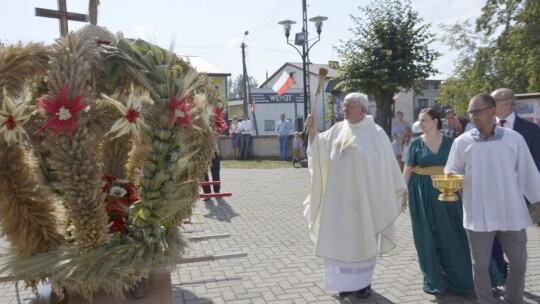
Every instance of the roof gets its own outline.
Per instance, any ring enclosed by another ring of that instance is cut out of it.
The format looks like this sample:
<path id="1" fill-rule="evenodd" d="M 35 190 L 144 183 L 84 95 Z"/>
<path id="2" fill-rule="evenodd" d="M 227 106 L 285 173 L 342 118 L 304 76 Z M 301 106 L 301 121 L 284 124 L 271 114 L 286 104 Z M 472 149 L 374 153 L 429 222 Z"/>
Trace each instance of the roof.
<path id="1" fill-rule="evenodd" d="M 331 93 L 340 92 L 342 91 L 338 90 L 335 88 L 340 81 L 339 79 L 331 79 L 328 83 L 325 89 L 326 94 L 327 93 Z"/>
<path id="2" fill-rule="evenodd" d="M 209 76 L 231 76 L 231 73 L 226 71 L 223 69 L 213 64 L 198 56 L 183 56 L 184 59 L 190 62 L 193 67 L 199 72 L 201 72 L 205 73 Z"/>
<path id="3" fill-rule="evenodd" d="M 337 70 L 330 68 L 328 64 L 316 64 L 310 63 L 309 66 L 309 74 L 318 77 L 320 69 L 323 68 L 327 69 L 328 71 L 326 78 L 333 78 Z M 303 68 L 303 64 L 301 63 L 286 62 L 286 63 L 279 68 L 260 85 L 259 84 L 259 88 L 261 88 L 265 87 L 272 78 L 282 72 L 287 66 L 291 66 L 300 70 L 304 69 Z"/>
<path id="4" fill-rule="evenodd" d="M 535 98 L 539 98 L 540 96 L 540 92 L 535 92 L 537 93 L 525 93 L 515 94 L 517 100 L 518 99 L 524 99 Z"/>

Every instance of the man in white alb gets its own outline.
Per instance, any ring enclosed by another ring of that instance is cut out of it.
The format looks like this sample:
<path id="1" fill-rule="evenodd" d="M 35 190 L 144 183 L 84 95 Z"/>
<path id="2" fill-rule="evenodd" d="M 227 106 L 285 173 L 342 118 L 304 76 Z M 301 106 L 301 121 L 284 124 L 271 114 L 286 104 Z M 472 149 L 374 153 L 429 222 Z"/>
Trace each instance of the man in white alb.
<path id="1" fill-rule="evenodd" d="M 473 278 L 475 290 L 480 303 L 498 303 L 493 296 L 488 269 L 494 237 L 498 238 L 509 261 L 511 268 L 508 274 L 504 298 L 505 303 L 523 303 L 527 254 L 526 250 L 527 238 L 525 229 L 532 224 L 524 199 L 524 195 L 529 201 L 539 204 L 540 200 L 540 176 L 525 141 L 521 135 L 513 130 L 495 125 L 496 100 L 488 94 L 478 94 L 470 100 L 468 112 L 476 128 L 457 138 L 453 143 L 444 172 L 448 174 L 463 174 L 463 224 L 468 234 L 473 267 Z"/>
<path id="2" fill-rule="evenodd" d="M 344 109 L 345 120 L 334 125 L 328 131 L 318 134 L 316 128 L 316 124 L 312 116 L 308 116 L 305 127 L 309 135 L 308 154 L 310 172 L 312 177 L 310 194 L 304 203 L 305 208 L 304 213 L 309 225 L 309 236 L 315 244 L 315 255 L 325 258 L 325 289 L 338 291 L 341 297 L 353 294 L 360 298 L 368 297 L 377 254 L 389 251 L 395 247 L 395 232 L 393 224 L 400 212 L 398 199 L 407 189 L 393 151 L 390 139 L 383 129 L 374 123 L 373 117 L 366 115 L 369 101 L 365 95 L 358 93 L 352 93 L 345 96 Z"/>

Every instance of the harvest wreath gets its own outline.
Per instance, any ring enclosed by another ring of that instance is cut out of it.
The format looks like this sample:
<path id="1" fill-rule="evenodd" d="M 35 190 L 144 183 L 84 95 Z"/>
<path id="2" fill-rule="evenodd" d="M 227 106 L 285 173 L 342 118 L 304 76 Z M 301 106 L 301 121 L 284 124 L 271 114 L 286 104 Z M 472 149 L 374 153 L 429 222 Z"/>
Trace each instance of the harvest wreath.
<path id="1" fill-rule="evenodd" d="M 214 132 L 222 133 L 226 125 L 222 116 L 219 95 L 205 74 L 201 74 L 173 53 L 141 40 L 118 39 L 110 42 L 112 34 L 100 27 L 88 26 L 59 40 L 52 47 L 34 43 L 0 48 L 0 217 L 3 234 L 12 245 L 1 268 L 34 289 L 40 282 L 48 282 L 58 294 L 67 287 L 89 299 L 99 289 L 120 298 L 124 290 L 132 288 L 154 268 L 171 268 L 180 261 L 187 244 L 179 230 L 184 220 L 192 215 L 192 205 L 198 200 L 198 183 L 215 153 Z"/>

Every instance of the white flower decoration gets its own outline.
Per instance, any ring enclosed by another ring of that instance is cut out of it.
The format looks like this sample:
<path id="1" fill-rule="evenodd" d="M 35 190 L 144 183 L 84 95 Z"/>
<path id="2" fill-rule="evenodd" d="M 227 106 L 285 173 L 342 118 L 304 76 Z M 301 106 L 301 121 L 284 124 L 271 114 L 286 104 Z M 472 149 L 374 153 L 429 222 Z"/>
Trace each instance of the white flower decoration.
<path id="1" fill-rule="evenodd" d="M 6 95 L 6 92 L 4 88 L 4 99 L 0 111 L 0 138 L 2 138 L 6 141 L 8 145 L 20 143 L 25 140 L 28 136 L 25 129 L 23 127 L 26 122 L 31 118 L 31 113 L 27 113 L 27 99 L 22 99 L 22 102 L 19 102 Z"/>
<path id="2" fill-rule="evenodd" d="M 116 133 L 116 135 L 112 138 L 116 138 L 127 134 L 132 133 L 135 138 L 140 139 L 142 129 L 148 129 L 148 125 L 144 122 L 144 118 L 141 114 L 142 105 L 140 96 L 133 93 L 131 93 L 128 98 L 126 106 L 123 104 L 104 95 L 104 101 L 109 103 L 116 107 L 116 108 L 122 115 L 122 117 L 116 120 L 107 134 Z"/>
<path id="3" fill-rule="evenodd" d="M 58 119 L 64 121 L 70 119 L 72 116 L 70 111 L 64 107 L 61 107 L 58 113 L 55 114 L 60 117 Z"/>
<path id="4" fill-rule="evenodd" d="M 128 191 L 123 188 L 118 186 L 114 186 L 110 188 L 109 194 L 112 196 L 120 197 L 124 197 L 127 193 L 127 192 Z"/>

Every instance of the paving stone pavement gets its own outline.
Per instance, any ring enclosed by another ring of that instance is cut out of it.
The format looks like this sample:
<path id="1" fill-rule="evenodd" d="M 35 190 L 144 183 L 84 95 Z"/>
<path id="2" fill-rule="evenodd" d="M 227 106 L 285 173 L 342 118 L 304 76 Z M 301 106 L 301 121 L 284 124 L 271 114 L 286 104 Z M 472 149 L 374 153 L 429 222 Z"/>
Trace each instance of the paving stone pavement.
<path id="1" fill-rule="evenodd" d="M 233 196 L 208 202 L 200 201 L 196 203 L 193 221 L 205 221 L 201 224 L 187 225 L 184 229 L 187 235 L 230 233 L 230 237 L 192 243 L 187 256 L 191 257 L 204 255 L 246 252 L 247 257 L 179 265 L 171 272 L 174 304 L 228 303 L 462 303 L 476 303 L 475 299 L 450 294 L 437 298 L 422 291 L 422 277 L 419 269 L 411 231 L 410 219 L 407 213 L 400 215 L 397 221 L 398 253 L 379 257 L 373 280 L 371 297 L 361 300 L 351 297 L 340 299 L 335 292 L 323 290 L 322 260 L 312 255 L 313 245 L 307 238 L 307 226 L 302 214 L 302 203 L 308 192 L 309 176 L 306 168 L 286 169 L 222 169 L 222 192 L 232 192 Z M 529 257 L 526 284 L 526 303 L 540 303 L 540 228 L 528 228 Z M 21 282 L 17 289 L 14 282 L 0 283 L 0 303 L 29 303 L 33 295 L 21 288 Z"/>

